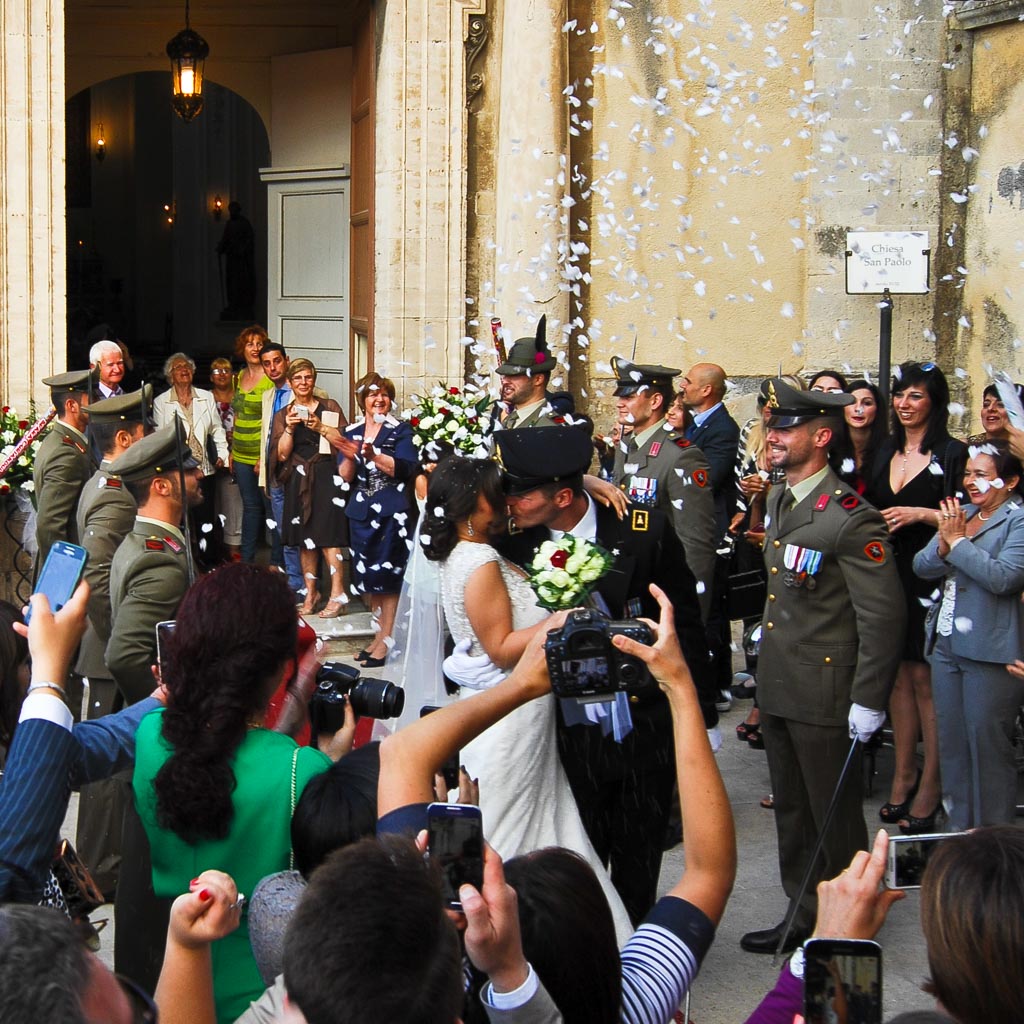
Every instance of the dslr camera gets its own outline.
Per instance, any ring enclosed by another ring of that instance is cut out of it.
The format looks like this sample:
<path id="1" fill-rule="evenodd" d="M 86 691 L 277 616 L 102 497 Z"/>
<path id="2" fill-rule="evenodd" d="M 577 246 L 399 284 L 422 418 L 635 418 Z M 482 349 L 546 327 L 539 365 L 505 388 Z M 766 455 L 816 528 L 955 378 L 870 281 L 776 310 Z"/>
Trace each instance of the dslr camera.
<path id="1" fill-rule="evenodd" d="M 350 703 L 357 717 L 363 716 L 378 719 L 395 718 L 403 712 L 406 693 L 401 686 L 389 681 L 372 678 L 363 679 L 358 668 L 337 662 L 325 662 L 317 672 L 316 687 L 311 697 L 309 708 L 311 722 L 314 732 L 334 733 L 343 725 L 346 700 Z"/>
<path id="2" fill-rule="evenodd" d="M 613 621 L 596 610 L 585 609 L 572 612 L 562 627 L 548 632 L 545 647 L 547 665 L 554 693 L 560 698 L 572 698 L 585 702 L 611 700 L 616 693 L 634 689 L 651 679 L 648 670 L 642 661 L 619 650 L 612 643 L 612 637 L 620 634 L 647 645 L 654 644 L 654 635 L 647 625 L 636 619 Z"/>

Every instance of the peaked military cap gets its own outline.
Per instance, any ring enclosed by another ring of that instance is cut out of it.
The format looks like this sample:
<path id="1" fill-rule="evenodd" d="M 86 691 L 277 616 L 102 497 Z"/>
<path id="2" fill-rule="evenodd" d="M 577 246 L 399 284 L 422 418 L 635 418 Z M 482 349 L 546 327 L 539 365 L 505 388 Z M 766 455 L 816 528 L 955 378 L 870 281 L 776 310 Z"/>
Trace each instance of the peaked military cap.
<path id="1" fill-rule="evenodd" d="M 496 372 L 500 375 L 516 376 L 525 374 L 550 372 L 558 364 L 548 349 L 546 339 L 546 315 L 542 315 L 538 323 L 535 338 L 524 337 L 516 340 L 505 362 L 498 367 Z"/>
<path id="2" fill-rule="evenodd" d="M 616 355 L 611 361 L 616 383 L 615 397 L 626 397 L 634 395 L 642 389 L 654 386 L 672 386 L 673 379 L 681 374 L 680 369 L 651 364 L 637 364 Z"/>
<path id="3" fill-rule="evenodd" d="M 43 379 L 42 383 L 53 390 L 61 391 L 86 393 L 90 391 L 90 383 L 91 371 L 87 370 L 67 371 L 67 372 Z"/>
<path id="4" fill-rule="evenodd" d="M 115 396 L 95 402 L 83 409 L 92 422 L 108 422 L 121 421 L 144 422 L 148 417 L 148 411 L 152 402 L 152 385 L 147 383 L 139 391 Z"/>
<path id="5" fill-rule="evenodd" d="M 854 404 L 855 400 L 852 395 L 813 391 L 799 391 L 780 378 L 769 378 L 761 385 L 761 391 L 766 397 L 765 407 L 770 410 L 769 426 L 782 428 L 791 427 L 823 417 L 841 417 L 846 406 Z"/>
<path id="6" fill-rule="evenodd" d="M 165 476 L 180 469 L 187 470 L 195 469 L 198 465 L 185 439 L 183 428 L 176 416 L 175 422 L 138 441 L 111 463 L 109 472 L 128 482 L 152 476 Z"/>
<path id="7" fill-rule="evenodd" d="M 555 483 L 583 474 L 589 468 L 593 453 L 591 440 L 583 430 L 568 426 L 551 426 L 498 431 L 494 436 L 495 451 L 493 457 L 501 469 L 503 488 L 506 494 L 516 495 L 525 493 L 549 483 Z"/>

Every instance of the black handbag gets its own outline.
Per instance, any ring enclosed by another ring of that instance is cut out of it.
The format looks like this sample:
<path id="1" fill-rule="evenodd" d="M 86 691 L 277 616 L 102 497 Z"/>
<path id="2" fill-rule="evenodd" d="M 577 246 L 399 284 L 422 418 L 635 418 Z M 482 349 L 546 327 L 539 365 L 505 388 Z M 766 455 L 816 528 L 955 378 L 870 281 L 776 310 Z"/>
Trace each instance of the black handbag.
<path id="1" fill-rule="evenodd" d="M 736 539 L 730 559 L 728 582 L 728 611 L 730 620 L 738 620 L 758 617 L 762 615 L 767 596 L 767 578 L 761 551 L 741 537 Z"/>

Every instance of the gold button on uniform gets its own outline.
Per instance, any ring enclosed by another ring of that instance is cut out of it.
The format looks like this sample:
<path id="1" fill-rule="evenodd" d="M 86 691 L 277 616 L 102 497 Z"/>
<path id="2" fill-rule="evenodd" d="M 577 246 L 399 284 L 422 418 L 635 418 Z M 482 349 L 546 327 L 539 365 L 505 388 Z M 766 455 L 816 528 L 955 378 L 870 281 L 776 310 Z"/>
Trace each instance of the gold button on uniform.
<path id="1" fill-rule="evenodd" d="M 825 664 L 831 664 L 831 658 L 827 656 L 824 659 Z"/>
<path id="2" fill-rule="evenodd" d="M 629 698 L 630 703 L 636 704 L 639 703 L 639 697 L 635 695 L 631 695 Z"/>
<path id="3" fill-rule="evenodd" d="M 781 547 L 781 543 L 778 539 L 773 542 L 774 547 L 777 549 Z"/>
<path id="4" fill-rule="evenodd" d="M 776 596 L 773 594 L 769 594 L 767 599 L 771 602 L 773 602 L 776 600 Z"/>
<path id="5" fill-rule="evenodd" d="M 770 571 L 772 575 L 774 575 L 778 574 L 778 568 L 773 566 Z"/>
<path id="6" fill-rule="evenodd" d="M 774 626 L 775 625 L 771 622 L 767 622 L 766 626 L 768 630 L 773 630 Z"/>

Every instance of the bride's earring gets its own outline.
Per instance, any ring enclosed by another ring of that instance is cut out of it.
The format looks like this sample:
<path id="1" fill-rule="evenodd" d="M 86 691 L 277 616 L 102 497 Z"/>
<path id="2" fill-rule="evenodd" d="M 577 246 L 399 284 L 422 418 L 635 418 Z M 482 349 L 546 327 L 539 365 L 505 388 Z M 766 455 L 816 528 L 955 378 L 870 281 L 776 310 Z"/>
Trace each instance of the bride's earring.
<path id="1" fill-rule="evenodd" d="M 472 522 L 471 518 L 467 518 L 467 532 L 469 537 L 474 537 L 475 533 Z"/>

